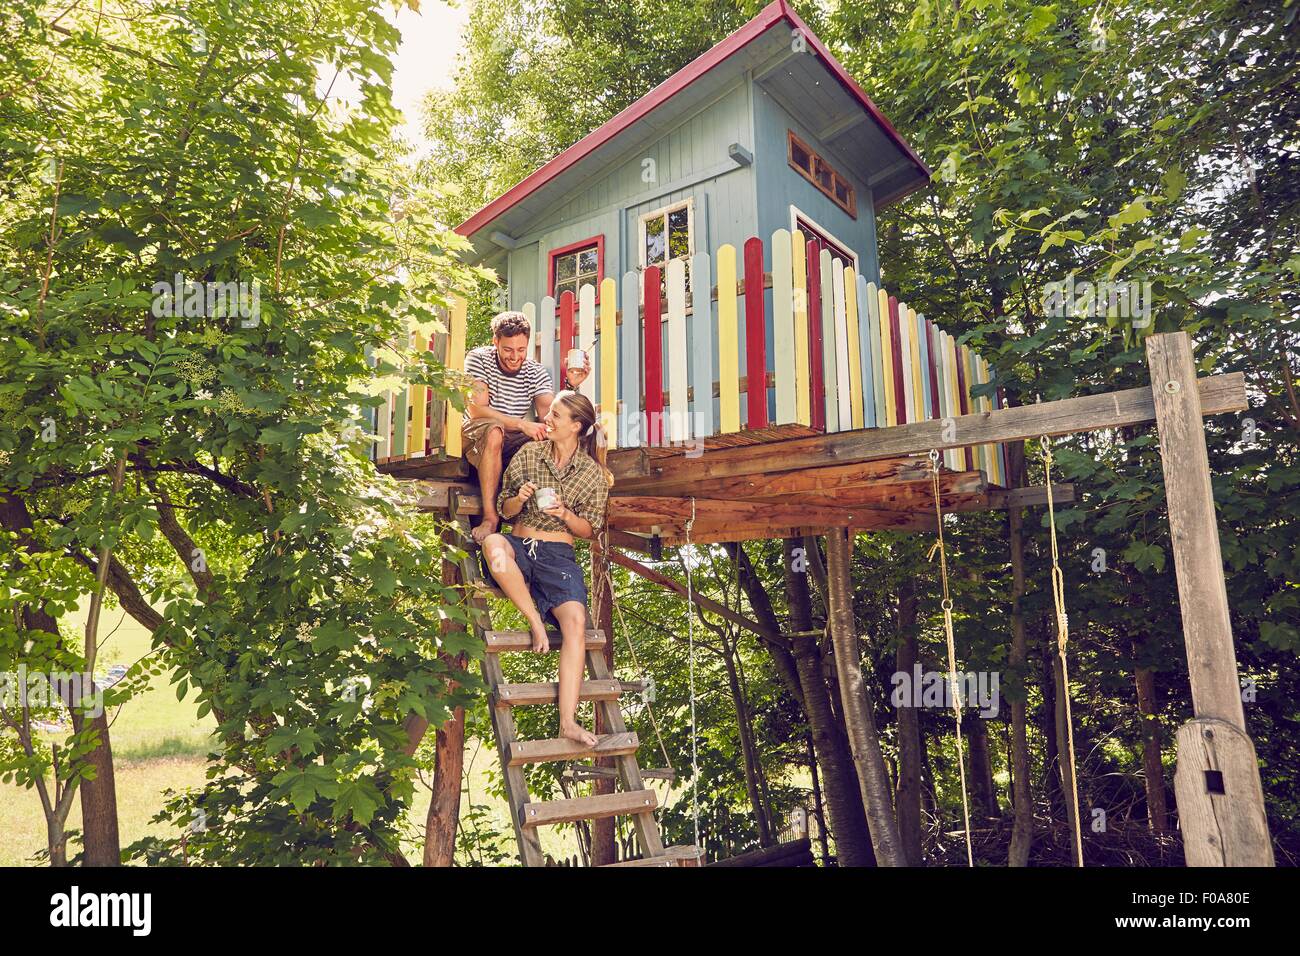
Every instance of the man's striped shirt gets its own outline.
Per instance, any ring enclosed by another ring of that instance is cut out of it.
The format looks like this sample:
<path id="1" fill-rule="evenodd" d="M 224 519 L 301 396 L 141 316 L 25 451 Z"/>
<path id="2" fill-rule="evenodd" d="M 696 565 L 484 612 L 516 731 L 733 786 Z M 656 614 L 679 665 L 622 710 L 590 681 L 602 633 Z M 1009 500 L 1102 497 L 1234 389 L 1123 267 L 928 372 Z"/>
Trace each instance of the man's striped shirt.
<path id="1" fill-rule="evenodd" d="M 523 418 L 533 406 L 535 396 L 554 392 L 554 388 L 550 371 L 539 363 L 531 359 L 525 359 L 518 373 L 509 374 L 502 370 L 498 362 L 495 345 L 484 345 L 470 350 L 466 357 L 465 372 L 474 378 L 487 384 L 489 392 L 489 406 L 496 410 L 512 417 Z M 467 411 L 464 421 L 468 422 L 470 417 Z"/>

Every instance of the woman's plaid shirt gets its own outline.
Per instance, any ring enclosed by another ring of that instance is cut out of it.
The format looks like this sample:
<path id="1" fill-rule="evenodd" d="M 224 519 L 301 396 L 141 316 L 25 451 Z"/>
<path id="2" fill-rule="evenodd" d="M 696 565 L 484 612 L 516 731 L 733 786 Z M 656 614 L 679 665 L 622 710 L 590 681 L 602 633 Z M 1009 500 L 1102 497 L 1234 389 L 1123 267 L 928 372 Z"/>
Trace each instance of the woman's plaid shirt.
<path id="1" fill-rule="evenodd" d="M 576 514 L 589 522 L 594 530 L 598 530 L 604 523 L 608 492 L 605 474 L 597 462 L 579 448 L 562 470 L 554 462 L 554 442 L 548 439 L 526 443 L 514 456 L 503 477 L 496 505 L 499 513 L 508 498 L 514 497 L 525 482 L 533 482 L 537 488 L 552 487 L 559 493 L 560 502 Z M 540 531 L 569 532 L 563 521 L 540 510 L 536 503 L 537 497 L 535 491 L 520 513 L 511 520 L 514 524 L 523 524 Z"/>

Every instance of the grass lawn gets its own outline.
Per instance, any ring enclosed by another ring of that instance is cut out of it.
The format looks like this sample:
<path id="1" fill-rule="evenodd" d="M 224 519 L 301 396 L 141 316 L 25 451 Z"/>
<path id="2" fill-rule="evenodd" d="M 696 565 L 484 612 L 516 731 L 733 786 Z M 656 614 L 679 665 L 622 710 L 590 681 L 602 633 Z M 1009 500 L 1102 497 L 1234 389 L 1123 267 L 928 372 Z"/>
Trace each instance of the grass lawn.
<path id="1" fill-rule="evenodd" d="M 166 676 L 158 676 L 150 689 L 110 716 L 121 839 L 124 848 L 151 832 L 162 836 L 161 828 L 149 822 L 161 807 L 163 790 L 200 786 L 204 782 L 208 736 L 215 726 L 214 717 L 196 717 L 196 691 L 180 702 Z M 0 783 L 0 866 L 31 865 L 32 855 L 46 847 L 44 819 L 36 791 Z M 490 742 L 477 749 L 471 740 L 466 753 L 469 793 L 462 795 L 462 821 L 472 805 L 484 807 L 493 827 L 507 836 L 506 853 L 515 853 L 508 808 L 503 801 L 487 793 L 487 770 L 496 768 L 496 752 Z M 118 608 L 106 608 L 100 628 L 105 637 L 99 656 L 100 673 L 115 663 L 131 665 L 150 651 L 150 634 Z M 408 857 L 418 864 L 422 851 L 422 834 L 430 798 L 428 788 L 418 787 L 408 822 L 417 842 L 408 851 Z M 571 828 L 547 828 L 542 835 L 544 848 L 558 857 L 576 854 L 576 843 Z M 69 828 L 81 829 L 79 801 L 70 814 Z M 84 629 L 84 614 L 69 622 Z"/>

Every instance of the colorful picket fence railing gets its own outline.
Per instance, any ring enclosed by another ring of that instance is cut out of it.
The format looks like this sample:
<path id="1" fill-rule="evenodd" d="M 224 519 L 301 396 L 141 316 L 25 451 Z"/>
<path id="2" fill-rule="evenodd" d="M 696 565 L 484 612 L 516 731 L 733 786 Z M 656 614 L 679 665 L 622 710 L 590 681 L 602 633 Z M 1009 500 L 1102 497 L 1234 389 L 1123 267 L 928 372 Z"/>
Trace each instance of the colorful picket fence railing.
<path id="1" fill-rule="evenodd" d="M 532 355 L 561 383 L 565 355 L 575 346 L 589 353 L 593 372 L 579 388 L 596 405 L 612 447 L 678 445 L 718 435 L 791 424 L 826 432 L 885 427 L 923 420 L 951 418 L 1002 407 L 1001 393 L 974 398 L 970 391 L 990 381 L 989 363 L 934 323 L 797 231 L 777 230 L 767 246 L 757 236 L 747 240 L 740 251 L 730 245 L 621 276 L 522 306 L 532 329 Z M 381 410 L 375 421 L 378 461 L 440 453 L 450 458 L 460 456 L 460 413 L 430 404 L 427 388 L 415 386 L 387 397 L 388 429 Z M 429 348 L 451 368 L 462 368 L 465 354 L 465 304 L 458 301 L 447 316 L 448 332 L 413 340 L 416 348 Z M 1007 465 L 1004 447 L 991 445 L 944 451 L 944 465 L 954 470 L 982 469 L 993 483 L 1006 485 Z"/>

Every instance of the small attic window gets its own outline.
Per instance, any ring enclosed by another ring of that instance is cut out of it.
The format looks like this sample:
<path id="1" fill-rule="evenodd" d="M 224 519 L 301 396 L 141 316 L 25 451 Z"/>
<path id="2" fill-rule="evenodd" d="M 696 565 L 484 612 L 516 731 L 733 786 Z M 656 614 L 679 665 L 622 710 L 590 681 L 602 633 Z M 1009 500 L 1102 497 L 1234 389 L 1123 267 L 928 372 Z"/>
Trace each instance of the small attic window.
<path id="1" fill-rule="evenodd" d="M 549 275 L 549 292 L 557 301 L 565 291 L 571 291 L 577 299 L 580 288 L 585 285 L 596 286 L 596 298 L 599 299 L 599 287 L 603 272 L 603 235 L 589 238 L 551 251 L 549 255 L 550 262 Z"/>
<path id="2" fill-rule="evenodd" d="M 852 217 L 856 219 L 856 198 L 853 186 L 822 157 L 815 152 L 790 129 L 788 135 L 788 156 L 790 166 L 827 196 Z"/>

